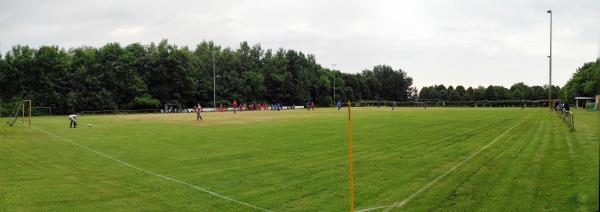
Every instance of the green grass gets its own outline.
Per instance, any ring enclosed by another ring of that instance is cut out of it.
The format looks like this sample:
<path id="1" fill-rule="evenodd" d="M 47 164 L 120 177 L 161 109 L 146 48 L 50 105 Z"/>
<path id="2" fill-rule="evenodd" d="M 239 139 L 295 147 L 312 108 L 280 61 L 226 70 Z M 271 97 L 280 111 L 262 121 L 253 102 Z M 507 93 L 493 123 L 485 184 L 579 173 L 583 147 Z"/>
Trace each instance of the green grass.
<path id="1" fill-rule="evenodd" d="M 197 123 L 193 114 L 105 116 L 81 116 L 79 129 L 69 129 L 66 117 L 34 117 L 32 128 L 22 125 L 11 128 L 4 124 L 0 125 L 0 211 L 180 211 L 185 210 L 208 211 L 251 211 L 255 209 L 167 179 L 173 179 L 269 210 L 278 211 L 343 211 L 349 208 L 348 173 L 347 112 L 330 109 L 316 109 L 318 111 L 246 112 L 236 115 L 228 113 L 204 114 L 205 121 Z M 430 210 L 455 211 L 595 211 L 598 207 L 600 121 L 597 113 L 575 111 L 577 131 L 573 132 L 555 115 L 544 109 L 479 109 L 397 108 L 395 112 L 388 109 L 356 108 L 353 113 L 355 204 L 358 210 L 394 204 L 412 196 L 400 210 L 421 211 Z M 70 142 L 75 142 L 97 152 L 89 151 Z M 144 172 L 131 166 L 152 172 Z"/>

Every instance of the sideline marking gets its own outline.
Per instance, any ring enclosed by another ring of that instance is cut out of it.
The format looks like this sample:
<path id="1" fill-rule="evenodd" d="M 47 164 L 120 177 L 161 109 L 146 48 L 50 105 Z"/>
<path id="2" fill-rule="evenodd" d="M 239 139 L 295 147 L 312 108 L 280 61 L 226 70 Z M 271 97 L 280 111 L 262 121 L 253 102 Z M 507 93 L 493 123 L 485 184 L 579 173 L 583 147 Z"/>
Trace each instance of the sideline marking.
<path id="1" fill-rule="evenodd" d="M 396 202 L 393 204 L 385 206 L 381 206 L 357 210 L 357 212 L 365 212 L 385 208 L 384 211 L 388 211 L 394 208 L 400 208 L 402 207 L 415 197 L 437 182 L 445 177 L 462 165 L 470 160 L 481 152 L 486 149 L 515 127 L 519 125 L 523 121 L 519 121 L 519 122 L 512 126 L 496 137 L 490 142 L 484 146 L 450 169 L 430 182 L 420 189 L 413 193 L 407 198 L 400 202 Z"/>
<path id="2" fill-rule="evenodd" d="M 108 159 L 110 159 L 129 167 L 146 173 L 158 177 L 162 178 L 166 180 L 181 184 L 187 186 L 196 190 L 202 191 L 211 195 L 236 203 L 252 208 L 262 211 L 266 211 L 271 212 L 271 210 L 267 209 L 245 202 L 231 198 L 207 189 L 190 184 L 174 178 L 153 172 L 136 166 L 119 159 L 113 157 L 85 146 L 66 138 L 62 137 L 50 132 L 36 127 L 31 127 L 39 131 L 52 136 L 63 140 L 86 150 L 90 152 L 95 153 Z"/>

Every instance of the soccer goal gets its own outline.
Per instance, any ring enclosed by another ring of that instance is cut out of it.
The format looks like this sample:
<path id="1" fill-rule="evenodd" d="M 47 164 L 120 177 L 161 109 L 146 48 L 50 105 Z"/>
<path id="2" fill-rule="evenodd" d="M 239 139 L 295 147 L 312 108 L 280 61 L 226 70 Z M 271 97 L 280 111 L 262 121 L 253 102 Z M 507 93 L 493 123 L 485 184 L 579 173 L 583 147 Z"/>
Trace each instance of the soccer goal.
<path id="1" fill-rule="evenodd" d="M 591 112 L 596 111 L 598 111 L 597 105 L 598 104 L 594 102 L 592 103 L 586 103 L 586 110 Z"/>
<path id="2" fill-rule="evenodd" d="M 36 106 L 34 107 L 32 107 L 31 114 L 33 116 L 51 116 L 52 114 L 52 107 Z"/>
<path id="3" fill-rule="evenodd" d="M 23 100 L 18 102 L 17 102 L 13 108 L 8 118 L 7 124 L 12 127 L 13 126 L 17 124 L 18 122 L 19 117 L 21 117 L 22 124 L 25 124 L 26 119 L 30 127 L 31 125 L 32 103 L 32 100 Z"/>

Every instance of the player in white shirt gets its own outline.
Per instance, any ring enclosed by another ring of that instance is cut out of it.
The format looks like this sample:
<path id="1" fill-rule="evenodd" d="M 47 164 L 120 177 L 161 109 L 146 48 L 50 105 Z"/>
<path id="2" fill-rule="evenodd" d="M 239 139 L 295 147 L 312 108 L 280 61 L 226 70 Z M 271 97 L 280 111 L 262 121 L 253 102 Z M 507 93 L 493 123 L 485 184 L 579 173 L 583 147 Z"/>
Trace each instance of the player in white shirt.
<path id="1" fill-rule="evenodd" d="M 77 121 L 78 115 L 74 114 L 72 114 L 68 116 L 68 118 L 70 121 L 70 128 L 77 128 Z"/>

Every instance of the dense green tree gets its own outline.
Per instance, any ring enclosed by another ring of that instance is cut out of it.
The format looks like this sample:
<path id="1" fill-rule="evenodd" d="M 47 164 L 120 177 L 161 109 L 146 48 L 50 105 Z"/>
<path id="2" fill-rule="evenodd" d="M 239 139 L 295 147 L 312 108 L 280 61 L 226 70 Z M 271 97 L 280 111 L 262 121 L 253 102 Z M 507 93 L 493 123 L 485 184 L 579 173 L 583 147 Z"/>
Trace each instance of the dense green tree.
<path id="1" fill-rule="evenodd" d="M 66 51 L 55 46 L 45 46 L 35 49 L 25 46 L 16 46 L 0 57 L 0 101 L 5 102 L 23 98 L 32 98 L 36 105 L 53 107 L 53 111 L 59 113 L 88 110 L 159 108 L 163 104 L 172 103 L 185 105 L 189 107 L 197 103 L 212 107 L 213 85 L 216 89 L 217 104 L 228 104 L 235 99 L 241 103 L 258 102 L 264 103 L 303 104 L 311 100 L 320 105 L 333 105 L 335 100 L 387 100 L 404 101 L 411 97 L 417 97 L 417 90 L 412 85 L 412 79 L 403 70 L 384 65 L 375 66 L 372 70 L 365 70 L 355 75 L 325 68 L 316 62 L 316 56 L 293 50 L 263 50 L 260 45 L 250 45 L 246 42 L 242 42 L 237 49 L 223 48 L 211 42 L 203 41 L 192 50 L 185 47 L 178 47 L 163 40 L 157 44 L 144 45 L 136 43 L 123 47 L 118 43 L 109 43 L 99 48 L 89 47 L 78 47 Z M 336 96 L 333 98 L 334 80 Z"/>
<path id="2" fill-rule="evenodd" d="M 260 45 L 251 45 L 243 41 L 237 49 L 223 48 L 211 42 L 203 41 L 192 50 L 185 47 L 178 47 L 163 40 L 157 44 L 144 45 L 136 43 L 123 47 L 117 43 L 109 43 L 99 48 L 81 47 L 65 50 L 55 46 L 44 46 L 34 49 L 27 46 L 17 46 L 0 56 L 0 105 L 23 98 L 32 98 L 39 106 L 50 106 L 58 113 L 87 110 L 156 108 L 168 102 L 190 106 L 199 103 L 212 107 L 213 85 L 216 89 L 217 104 L 228 104 L 234 100 L 245 103 L 257 102 L 266 103 L 303 104 L 311 100 L 320 105 L 333 105 L 335 100 L 373 100 L 404 101 L 412 99 L 460 101 L 509 100 L 546 100 L 548 91 L 548 86 L 528 86 L 523 83 L 516 83 L 508 89 L 501 86 L 475 87 L 432 85 L 418 90 L 412 86 L 413 80 L 403 70 L 384 65 L 378 65 L 355 74 L 351 74 L 325 68 L 316 62 L 316 56 L 293 50 L 279 49 L 275 51 L 269 49 L 263 50 Z M 578 69 L 564 89 L 553 85 L 552 90 L 554 98 L 570 99 L 576 95 L 591 96 L 597 93 L 594 89 L 598 87 L 598 61 L 586 64 Z M 334 80 L 336 97 L 333 96 Z"/>
<path id="3" fill-rule="evenodd" d="M 531 93 L 530 100 L 543 100 L 548 98 L 546 89 L 544 87 L 540 86 L 532 86 L 531 89 Z"/>
<path id="4" fill-rule="evenodd" d="M 168 44 L 166 40 L 162 40 L 157 46 L 150 46 L 149 62 L 150 66 L 143 76 L 149 91 L 150 95 L 158 99 L 163 103 L 174 103 L 194 105 L 194 87 L 195 83 L 189 70 L 192 70 L 190 61 L 192 54 L 188 49 L 181 49 L 174 45 Z"/>
<path id="5" fill-rule="evenodd" d="M 0 83 L 3 86 L 0 90 L 3 100 L 6 101 L 16 96 L 21 97 L 31 92 L 30 84 L 36 82 L 36 78 L 39 78 L 38 74 L 34 74 L 34 58 L 35 50 L 26 46 L 14 46 L 4 57 L 4 66 L 0 72 L 2 77 Z"/>
<path id="6" fill-rule="evenodd" d="M 465 99 L 466 91 L 464 87 L 465 86 L 459 85 L 455 88 L 455 93 L 456 93 L 455 95 L 457 96 L 457 100 L 462 101 L 467 99 Z"/>
<path id="7" fill-rule="evenodd" d="M 532 96 L 531 95 L 531 88 L 525 84 L 521 82 L 514 84 L 509 88 L 512 99 L 518 100 L 522 99 L 521 100 L 527 99 L 530 100 Z"/>
<path id="8" fill-rule="evenodd" d="M 412 78 L 408 77 L 404 71 L 400 70 L 394 70 L 391 66 L 383 65 L 375 66 L 372 72 L 374 77 L 375 82 L 373 88 L 379 93 L 379 97 L 386 100 L 407 100 L 409 93 L 407 92 L 412 84 Z"/>
<path id="9" fill-rule="evenodd" d="M 72 79 L 76 76 L 70 70 L 71 56 L 70 58 L 66 51 L 55 46 L 43 46 L 37 50 L 34 56 L 34 64 L 32 69 L 35 74 L 30 73 L 26 74 L 32 79 L 36 81 L 31 83 L 28 87 L 32 90 L 24 97 L 30 99 L 35 99 L 41 103 L 51 106 L 57 111 L 67 111 L 72 110 L 77 107 L 77 102 L 80 98 L 79 93 L 72 90 L 73 83 L 77 83 Z"/>
<path id="10" fill-rule="evenodd" d="M 577 69 L 570 79 L 563 88 L 560 93 L 560 98 L 567 101 L 573 102 L 575 97 L 579 96 L 586 97 L 593 97 L 598 94 L 599 83 L 600 79 L 600 59 L 598 59 L 594 62 L 585 63 L 582 67 Z"/>
<path id="11" fill-rule="evenodd" d="M 491 85 L 487 87 L 478 86 L 477 88 L 469 87 L 465 90 L 464 86 L 459 85 L 455 88 L 452 86 L 445 87 L 444 85 L 436 85 L 423 87 L 419 93 L 419 98 L 424 100 L 429 99 L 456 101 L 495 101 L 518 100 L 546 100 L 548 92 L 547 86 L 533 86 L 531 87 L 523 83 L 516 83 L 510 87 L 510 89 L 500 86 Z M 558 93 L 560 89 L 558 86 L 553 86 L 553 93 Z M 553 94 L 554 98 L 559 94 Z"/>
<path id="12" fill-rule="evenodd" d="M 437 92 L 438 93 L 437 98 L 440 99 L 447 100 L 448 98 L 447 87 L 442 84 L 434 86 L 434 88 Z"/>

